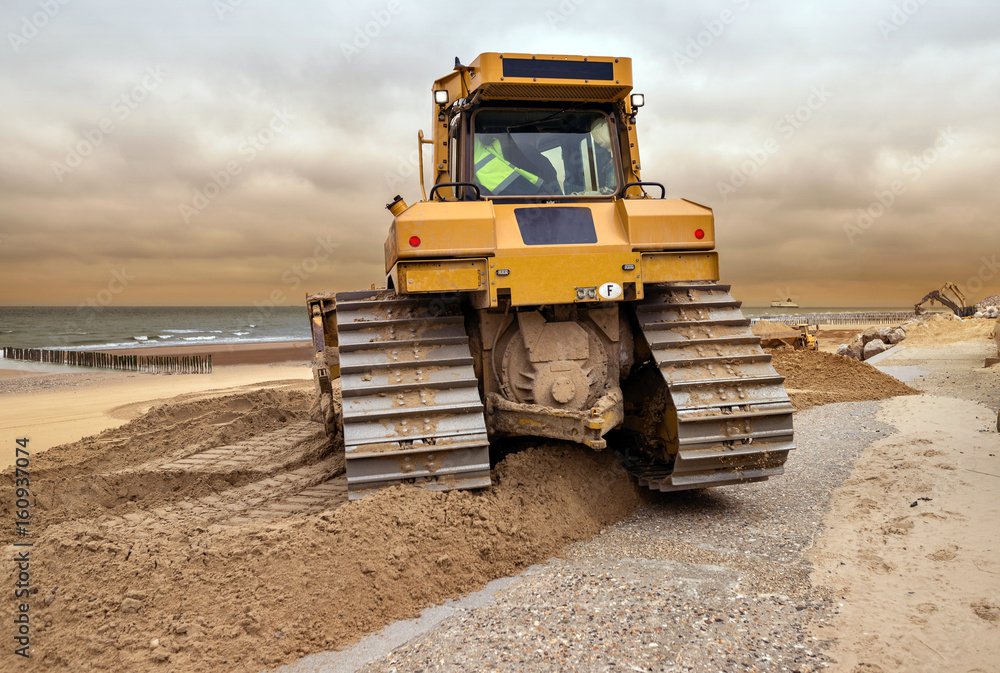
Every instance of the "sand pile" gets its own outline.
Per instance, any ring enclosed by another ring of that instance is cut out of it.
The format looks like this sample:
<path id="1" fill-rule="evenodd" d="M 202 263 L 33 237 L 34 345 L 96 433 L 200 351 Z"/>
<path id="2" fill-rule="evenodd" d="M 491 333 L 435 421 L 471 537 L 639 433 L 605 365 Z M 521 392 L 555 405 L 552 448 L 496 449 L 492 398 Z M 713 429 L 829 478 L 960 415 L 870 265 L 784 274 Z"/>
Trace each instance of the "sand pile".
<path id="1" fill-rule="evenodd" d="M 909 347 L 920 347 L 948 345 L 961 342 L 986 340 L 990 338 L 991 333 L 996 323 L 992 320 L 972 319 L 961 320 L 946 314 L 940 314 L 907 328 L 906 333 L 906 339 L 903 345 Z"/>
<path id="2" fill-rule="evenodd" d="M 637 506 L 641 499 L 613 453 L 594 453 L 578 446 L 551 443 L 509 456 L 494 469 L 494 487 L 488 491 L 437 493 L 399 486 L 324 513 L 227 525 L 200 523 L 205 499 L 157 507 L 127 502 L 111 516 L 59 520 L 35 532 L 31 581 L 32 658 L 21 663 L 23 670 L 65 671 L 100 670 L 259 671 L 316 651 L 344 645 L 395 620 L 414 616 L 425 606 L 468 592 L 555 554 L 569 542 L 590 537 Z M 136 432 L 185 424 L 194 409 L 157 408 L 132 428 Z M 97 463 L 116 462 L 108 445 L 102 450 L 86 441 L 74 445 Z M 67 446 L 53 451 L 67 463 L 66 471 L 86 469 Z M 42 488 L 61 488 L 57 468 L 49 467 L 46 476 L 32 482 Z M 3 601 L 0 619 L 12 624 L 14 601 Z M 289 415 L 301 402 L 288 399 L 273 410 Z M 12 564 L 7 564 L 2 580 L 13 587 Z M 227 404 L 202 401 L 202 411 Z M 165 452 L 164 439 L 145 438 Z M 185 496 L 185 484 L 174 497 Z M 135 447 L 122 452 L 127 460 Z"/>
<path id="3" fill-rule="evenodd" d="M 159 405 L 124 425 L 39 454 L 31 461 L 35 470 L 80 466 L 83 472 L 107 471 L 145 462 L 154 457 L 167 455 L 181 447 L 197 445 L 207 448 L 229 444 L 277 428 L 290 421 L 307 419 L 309 408 L 314 398 L 311 382 L 297 381 L 284 388 L 259 390 L 206 400 L 199 395 L 190 395 L 197 399 Z M 67 476 L 65 471 L 57 476 Z"/>
<path id="4" fill-rule="evenodd" d="M 752 333 L 760 338 L 762 347 L 767 348 L 793 348 L 801 335 L 800 331 L 784 323 L 764 321 L 761 321 L 754 324 L 751 328 Z"/>
<path id="5" fill-rule="evenodd" d="M 763 337 L 767 336 L 786 337 L 796 338 L 800 334 L 799 330 L 784 323 L 767 321 L 762 320 L 752 325 L 751 330 L 754 335 Z"/>
<path id="6" fill-rule="evenodd" d="M 50 524 L 75 518 L 95 517 L 116 512 L 131 503 L 148 508 L 205 495 L 243 483 L 253 478 L 253 467 L 215 474 L 164 473 L 149 469 L 160 458 L 164 462 L 215 447 L 239 442 L 305 419 L 312 396 L 308 382 L 297 382 L 286 389 L 266 389 L 220 397 L 160 405 L 125 425 L 32 456 L 30 475 L 35 486 L 32 529 L 38 535 Z M 0 476 L 0 492 L 14 492 L 13 470 L 6 470 Z M 0 499 L 0 518 L 13 521 L 11 499 Z M 0 528 L 0 544 L 10 544 L 16 531 L 10 526 Z M 321 452 L 324 447 L 315 446 L 313 453 Z"/>
<path id="7" fill-rule="evenodd" d="M 919 392 L 893 377 L 878 370 L 872 366 L 854 359 L 820 351 L 806 351 L 774 350 L 772 354 L 772 363 L 779 374 L 786 377 L 785 386 L 796 409 L 804 409 L 824 404 L 843 402 L 877 400 L 900 395 L 920 394 Z"/>

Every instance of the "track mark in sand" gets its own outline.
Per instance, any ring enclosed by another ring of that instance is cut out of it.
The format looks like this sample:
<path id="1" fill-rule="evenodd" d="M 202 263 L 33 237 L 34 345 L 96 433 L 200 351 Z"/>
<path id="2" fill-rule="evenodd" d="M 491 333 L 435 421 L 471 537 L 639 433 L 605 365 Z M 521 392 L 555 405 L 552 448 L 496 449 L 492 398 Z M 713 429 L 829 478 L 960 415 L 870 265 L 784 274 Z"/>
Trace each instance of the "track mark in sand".
<path id="1" fill-rule="evenodd" d="M 228 527 L 260 521 L 278 520 L 292 516 L 302 516 L 335 509 L 348 502 L 343 454 L 336 454 L 319 462 L 244 485 L 217 492 L 213 494 L 164 506 L 150 511 L 133 512 L 106 523 L 130 526 L 158 521 L 176 528 L 191 529 L 195 527 L 223 526 Z"/>
<path id="2" fill-rule="evenodd" d="M 264 473 L 266 478 L 154 511 L 158 517 L 169 517 L 174 513 L 181 513 L 208 524 L 235 526 L 261 520 L 271 520 L 317 513 L 338 507 L 348 501 L 343 452 L 337 452 L 327 458 L 289 470 L 303 455 L 302 449 L 326 438 L 322 425 L 309 421 L 291 423 L 284 428 L 230 445 L 205 450 L 155 466 L 158 472 L 221 473 L 242 470 Z"/>
<path id="3" fill-rule="evenodd" d="M 334 509 L 348 502 L 346 474 L 340 473 L 323 482 L 293 492 L 282 499 L 268 503 L 262 502 L 249 511 L 224 521 L 223 525 L 239 525 L 257 520 L 278 519 L 294 515 L 299 516 L 314 514 Z M 293 480 L 297 478 L 296 472 L 289 473 Z M 255 486 L 264 482 L 258 482 L 249 486 Z"/>
<path id="4" fill-rule="evenodd" d="M 299 421 L 284 428 L 257 436 L 232 445 L 212 448 L 161 464 L 157 465 L 151 469 L 165 472 L 182 471 L 213 472 L 225 472 L 243 468 L 254 469 L 266 465 L 272 465 L 287 456 L 287 452 L 305 441 L 324 436 L 322 427 L 310 421 Z M 149 469 L 147 466 L 141 466 L 137 470 Z"/>
<path id="5" fill-rule="evenodd" d="M 106 525 L 155 529 L 158 525 L 186 529 L 216 526 L 231 526 L 312 514 L 334 509 L 348 502 L 343 449 L 327 452 L 325 433 L 321 424 L 303 420 L 273 431 L 232 444 L 193 452 L 182 458 L 160 458 L 138 466 L 126 468 L 114 474 L 137 478 L 152 475 L 175 478 L 181 475 L 194 479 L 213 478 L 228 481 L 236 473 L 253 475 L 254 481 L 228 487 L 203 495 L 133 511 L 106 521 Z"/>

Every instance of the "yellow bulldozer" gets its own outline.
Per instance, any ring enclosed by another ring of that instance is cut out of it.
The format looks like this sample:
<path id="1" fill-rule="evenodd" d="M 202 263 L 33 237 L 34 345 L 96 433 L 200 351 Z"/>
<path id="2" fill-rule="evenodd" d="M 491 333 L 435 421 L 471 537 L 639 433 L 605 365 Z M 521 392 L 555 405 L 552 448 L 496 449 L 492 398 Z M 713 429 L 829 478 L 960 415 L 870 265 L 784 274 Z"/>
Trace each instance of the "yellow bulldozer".
<path id="1" fill-rule="evenodd" d="M 350 498 L 401 482 L 435 490 L 490 486 L 490 440 L 520 436 L 556 438 L 604 451 L 610 443 L 636 481 L 654 490 L 669 491 L 760 481 L 779 474 L 793 445 L 792 408 L 782 382 L 727 287 L 720 283 L 712 209 L 684 199 L 668 199 L 663 184 L 642 180 L 636 126 L 644 96 L 633 92 L 630 58 L 485 53 L 433 83 L 431 137 L 419 132 L 421 201 L 408 206 L 398 195 L 388 206 L 393 218 L 385 244 L 385 288 L 308 296 L 315 351 L 314 372 L 322 415 L 330 435 L 343 435 Z M 430 145 L 434 179 L 428 196 L 424 190 L 423 146 Z"/>
<path id="2" fill-rule="evenodd" d="M 793 326 L 785 323 L 765 321 L 760 321 L 752 328 L 752 332 L 760 338 L 762 348 L 770 349 L 775 348 L 792 348 L 798 350 L 818 350 L 818 340 L 816 336 L 818 332 L 818 325 L 806 323 L 797 323 Z"/>

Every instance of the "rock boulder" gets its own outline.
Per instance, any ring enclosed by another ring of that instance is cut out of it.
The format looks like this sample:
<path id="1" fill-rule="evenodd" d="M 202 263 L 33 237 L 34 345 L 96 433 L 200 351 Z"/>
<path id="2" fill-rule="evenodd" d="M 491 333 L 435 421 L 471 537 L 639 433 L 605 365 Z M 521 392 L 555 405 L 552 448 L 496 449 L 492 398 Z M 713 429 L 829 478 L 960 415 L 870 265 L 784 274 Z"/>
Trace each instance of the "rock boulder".
<path id="1" fill-rule="evenodd" d="M 852 343 L 853 344 L 842 344 L 837 348 L 836 354 L 842 356 L 861 360 L 862 352 L 861 347 Z"/>
<path id="2" fill-rule="evenodd" d="M 881 339 L 874 339 L 865 344 L 863 352 L 863 358 L 866 360 L 888 349 L 887 345 Z"/>
<path id="3" fill-rule="evenodd" d="M 904 330 L 897 328 L 892 330 L 891 330 L 887 336 L 887 343 L 893 345 L 897 344 L 904 340 L 906 335 Z"/>

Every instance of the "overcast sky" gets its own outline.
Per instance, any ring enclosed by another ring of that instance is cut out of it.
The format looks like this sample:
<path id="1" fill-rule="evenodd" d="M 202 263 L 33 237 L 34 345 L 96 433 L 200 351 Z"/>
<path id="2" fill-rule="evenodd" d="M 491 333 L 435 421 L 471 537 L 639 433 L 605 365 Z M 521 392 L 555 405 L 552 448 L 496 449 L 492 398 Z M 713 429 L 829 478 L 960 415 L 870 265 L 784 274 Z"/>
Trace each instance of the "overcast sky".
<path id="1" fill-rule="evenodd" d="M 0 304 L 78 304 L 91 300 L 119 305 L 301 303 L 306 291 L 357 289 L 383 280 L 383 244 L 390 218 L 383 206 L 398 192 L 411 203 L 420 197 L 414 166 L 417 129 L 430 129 L 430 84 L 450 71 L 456 55 L 466 64 L 485 51 L 630 56 L 637 90 L 647 95 L 638 123 L 644 179 L 664 182 L 671 198 L 682 197 L 713 207 L 724 280 L 750 306 L 789 296 L 805 306 L 908 305 L 947 280 L 957 282 L 973 300 L 1000 293 L 1000 12 L 998 3 L 878 0 L 813 3 L 770 0 L 605 3 L 594 0 L 512 0 L 501 5 L 397 0 L 366 2 L 183 0 L 130 3 L 103 0 L 7 0 L 0 9 L 0 101 Z"/>

